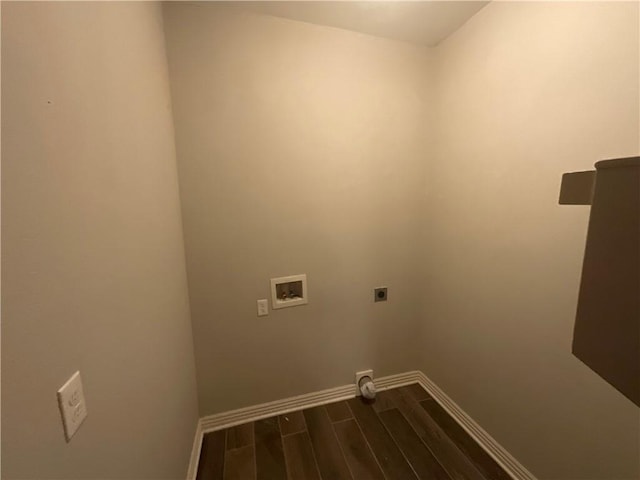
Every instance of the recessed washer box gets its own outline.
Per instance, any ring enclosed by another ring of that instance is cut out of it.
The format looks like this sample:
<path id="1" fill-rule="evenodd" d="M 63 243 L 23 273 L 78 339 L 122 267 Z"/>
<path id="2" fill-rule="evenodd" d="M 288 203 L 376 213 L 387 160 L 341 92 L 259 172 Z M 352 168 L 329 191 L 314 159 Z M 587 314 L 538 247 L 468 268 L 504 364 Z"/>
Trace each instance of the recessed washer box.
<path id="1" fill-rule="evenodd" d="M 307 282 L 306 274 L 295 275 L 271 279 L 272 308 L 277 309 L 307 304 L 308 303 Z"/>

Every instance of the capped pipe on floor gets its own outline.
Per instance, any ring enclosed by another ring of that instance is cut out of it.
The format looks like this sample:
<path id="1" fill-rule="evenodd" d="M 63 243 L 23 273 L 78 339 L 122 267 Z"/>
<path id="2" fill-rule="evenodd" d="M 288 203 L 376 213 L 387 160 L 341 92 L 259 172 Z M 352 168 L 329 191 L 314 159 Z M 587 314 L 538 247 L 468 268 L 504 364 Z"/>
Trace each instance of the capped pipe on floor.
<path id="1" fill-rule="evenodd" d="M 359 379 L 358 386 L 361 395 L 365 398 L 371 400 L 375 398 L 376 394 L 376 388 L 370 376 L 364 376 Z"/>

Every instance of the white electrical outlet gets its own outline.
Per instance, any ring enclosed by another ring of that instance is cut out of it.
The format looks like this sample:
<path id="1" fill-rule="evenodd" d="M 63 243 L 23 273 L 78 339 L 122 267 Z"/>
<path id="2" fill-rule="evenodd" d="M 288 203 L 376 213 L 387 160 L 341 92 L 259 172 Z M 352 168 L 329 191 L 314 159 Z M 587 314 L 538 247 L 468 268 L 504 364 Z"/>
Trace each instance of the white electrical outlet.
<path id="1" fill-rule="evenodd" d="M 69 442 L 79 427 L 87 416 L 87 411 L 80 374 L 78 370 L 71 377 L 57 392 L 59 406 L 62 417 L 66 440 Z"/>
<path id="2" fill-rule="evenodd" d="M 257 315 L 260 316 L 267 316 L 268 314 L 268 300 L 266 299 L 259 299 L 261 300 L 257 300 Z"/>

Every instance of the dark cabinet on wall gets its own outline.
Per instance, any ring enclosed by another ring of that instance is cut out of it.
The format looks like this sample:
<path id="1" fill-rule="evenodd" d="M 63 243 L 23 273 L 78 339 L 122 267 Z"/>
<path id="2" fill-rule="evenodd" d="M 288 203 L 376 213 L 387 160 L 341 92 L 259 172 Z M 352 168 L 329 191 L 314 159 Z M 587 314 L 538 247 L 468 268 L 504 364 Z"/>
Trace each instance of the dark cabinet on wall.
<path id="1" fill-rule="evenodd" d="M 596 162 L 596 172 L 565 173 L 560 203 L 565 204 L 591 203 L 591 208 L 575 324 L 572 352 L 582 361 L 633 402 L 640 407 L 640 157 L 626 158 Z M 571 201 L 582 197 L 585 202 Z"/>

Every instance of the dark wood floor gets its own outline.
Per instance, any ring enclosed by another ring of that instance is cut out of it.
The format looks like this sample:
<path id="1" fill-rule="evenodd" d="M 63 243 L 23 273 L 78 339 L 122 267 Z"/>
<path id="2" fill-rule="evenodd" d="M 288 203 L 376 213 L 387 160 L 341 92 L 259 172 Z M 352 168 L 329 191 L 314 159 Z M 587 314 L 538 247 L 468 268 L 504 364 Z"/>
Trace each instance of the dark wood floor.
<path id="1" fill-rule="evenodd" d="M 204 435 L 197 477 L 198 480 L 237 479 L 243 480 L 286 479 L 290 480 L 377 479 L 383 480 L 428 479 L 509 480 L 510 478 L 498 465 L 418 384 L 379 392 L 375 402 L 368 404 L 357 398 L 253 422 Z"/>

